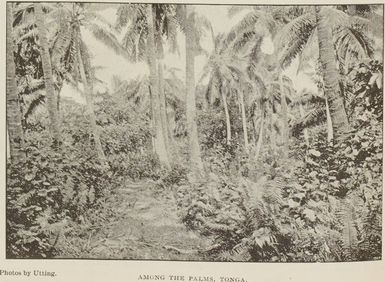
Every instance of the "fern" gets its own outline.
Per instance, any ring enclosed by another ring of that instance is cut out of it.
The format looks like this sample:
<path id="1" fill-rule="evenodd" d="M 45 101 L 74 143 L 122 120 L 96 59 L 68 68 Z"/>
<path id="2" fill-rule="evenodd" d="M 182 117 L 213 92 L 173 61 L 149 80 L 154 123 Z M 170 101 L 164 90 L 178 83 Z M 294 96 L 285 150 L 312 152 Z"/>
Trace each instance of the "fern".
<path id="1" fill-rule="evenodd" d="M 337 212 L 337 216 L 340 221 L 342 225 L 342 229 L 341 236 L 342 241 L 344 250 L 344 254 L 348 260 L 355 260 L 356 256 L 356 252 L 358 244 L 358 240 L 357 225 L 355 214 L 354 206 L 349 201 L 344 199 L 345 200 L 341 200 L 339 209 Z"/>

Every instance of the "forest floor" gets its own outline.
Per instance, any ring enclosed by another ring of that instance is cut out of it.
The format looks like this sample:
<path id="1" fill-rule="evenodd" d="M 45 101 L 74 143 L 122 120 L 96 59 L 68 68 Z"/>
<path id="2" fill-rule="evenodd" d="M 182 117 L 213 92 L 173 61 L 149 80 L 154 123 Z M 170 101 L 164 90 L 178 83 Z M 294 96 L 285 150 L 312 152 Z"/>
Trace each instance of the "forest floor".
<path id="1" fill-rule="evenodd" d="M 187 230 L 178 217 L 175 198 L 171 192 L 160 191 L 154 182 L 144 181 L 134 183 L 129 182 L 114 193 L 105 204 L 110 211 L 104 223 L 99 226 L 85 226 L 81 232 L 74 230 L 71 235 L 64 238 L 58 247 L 61 251 L 57 258 L 79 258 L 153 260 L 177 260 L 200 261 L 205 260 L 202 250 L 206 250 L 211 244 L 210 240 L 204 238 L 192 231 Z M 73 229 L 82 228 L 80 224 L 74 225 Z"/>

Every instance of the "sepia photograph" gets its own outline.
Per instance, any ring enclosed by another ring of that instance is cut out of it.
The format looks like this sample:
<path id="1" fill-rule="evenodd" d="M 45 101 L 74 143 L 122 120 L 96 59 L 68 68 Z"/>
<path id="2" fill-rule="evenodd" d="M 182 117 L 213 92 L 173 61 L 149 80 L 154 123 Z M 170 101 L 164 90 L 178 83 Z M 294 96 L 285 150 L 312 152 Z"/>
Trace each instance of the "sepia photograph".
<path id="1" fill-rule="evenodd" d="M 382 260 L 383 154 L 383 92 L 384 4 L 318 5 L 223 4 L 96 2 L 29 2 L 6 2 L 6 127 L 3 132 L 6 140 L 5 260 L 26 259 L 54 260 L 61 259 L 216 262 L 290 263 L 374 261 Z M 246 280 L 222 277 L 215 282 L 237 282 Z M 154 276 L 144 276 L 138 280 L 165 280 Z M 52 272 L 41 269 L 39 276 L 53 276 Z"/>

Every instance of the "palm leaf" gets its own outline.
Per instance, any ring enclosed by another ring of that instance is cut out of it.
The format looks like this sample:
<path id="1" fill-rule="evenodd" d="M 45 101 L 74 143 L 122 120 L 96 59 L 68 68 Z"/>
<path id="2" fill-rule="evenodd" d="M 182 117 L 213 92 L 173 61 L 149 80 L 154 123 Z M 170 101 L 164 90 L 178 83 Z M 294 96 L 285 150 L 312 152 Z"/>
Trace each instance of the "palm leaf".
<path id="1" fill-rule="evenodd" d="M 87 27 L 95 37 L 97 39 L 103 43 L 108 47 L 112 49 L 115 53 L 124 57 L 127 58 L 129 57 L 126 51 L 119 42 L 115 35 L 111 32 L 104 28 L 99 25 L 92 23 L 90 23 Z"/>

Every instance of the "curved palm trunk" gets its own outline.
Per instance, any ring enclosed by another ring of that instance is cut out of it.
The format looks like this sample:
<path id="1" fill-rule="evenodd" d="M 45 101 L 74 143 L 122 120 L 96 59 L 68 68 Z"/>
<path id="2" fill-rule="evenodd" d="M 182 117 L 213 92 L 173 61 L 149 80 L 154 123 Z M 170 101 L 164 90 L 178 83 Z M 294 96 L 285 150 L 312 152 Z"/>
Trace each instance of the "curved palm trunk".
<path id="1" fill-rule="evenodd" d="M 170 165 L 163 134 L 163 129 L 161 121 L 160 103 L 159 92 L 159 85 L 157 77 L 156 54 L 155 49 L 155 45 L 154 22 L 152 5 L 148 3 L 146 12 L 148 31 L 147 43 L 148 55 L 148 59 L 150 74 L 150 88 L 152 99 L 151 104 L 152 102 L 153 121 L 155 136 L 155 151 L 158 157 L 161 164 L 169 168 L 170 168 Z"/>
<path id="2" fill-rule="evenodd" d="M 87 112 L 90 122 L 91 131 L 94 139 L 95 147 L 98 157 L 100 161 L 103 165 L 107 165 L 107 160 L 102 147 L 100 139 L 100 134 L 96 122 L 96 118 L 94 110 L 92 95 L 93 95 L 93 91 L 92 82 L 89 82 L 87 79 L 84 66 L 84 61 L 81 52 L 80 47 L 78 47 L 77 57 L 79 70 L 83 85 L 86 101 Z"/>
<path id="3" fill-rule="evenodd" d="M 40 48 L 40 53 L 42 64 L 46 94 L 47 104 L 50 120 L 50 127 L 55 143 L 60 142 L 60 134 L 59 117 L 57 109 L 57 99 L 54 86 L 52 70 L 47 37 L 46 30 L 44 22 L 44 17 L 41 4 L 36 2 L 34 5 L 35 10 L 36 22 L 39 34 Z"/>
<path id="4" fill-rule="evenodd" d="M 343 100 L 341 96 L 338 80 L 339 74 L 337 70 L 332 37 L 332 30 L 328 23 L 326 18 L 322 16 L 321 10 L 321 6 L 315 6 L 315 11 L 318 35 L 319 53 L 320 59 L 323 69 L 323 76 L 325 96 L 329 103 L 331 120 L 332 121 L 334 137 L 337 137 L 349 128 L 349 124 L 345 110 Z"/>
<path id="5" fill-rule="evenodd" d="M 227 140 L 227 144 L 230 144 L 231 140 L 231 128 L 230 117 L 228 109 L 226 93 L 225 92 L 222 87 L 221 92 L 221 94 L 223 102 L 224 109 L 226 122 L 226 126 Z"/>
<path id="6" fill-rule="evenodd" d="M 244 98 L 243 91 L 241 90 L 239 91 L 240 97 L 240 103 L 242 119 L 243 132 L 244 138 L 245 151 L 248 152 L 249 145 L 248 142 L 248 136 L 247 125 L 246 112 L 244 102 Z"/>
<path id="7" fill-rule="evenodd" d="M 194 174 L 195 173 L 197 177 L 203 173 L 203 165 L 201 157 L 199 142 L 198 137 L 198 132 L 196 120 L 196 108 L 195 85 L 195 53 L 194 44 L 195 40 L 194 35 L 194 24 L 195 26 L 194 16 L 191 5 L 185 5 L 186 13 L 186 22 L 187 24 L 185 28 L 186 56 L 186 108 L 187 130 L 189 140 L 190 154 L 190 158 L 192 165 Z"/>
<path id="8" fill-rule="evenodd" d="M 283 152 L 284 156 L 287 157 L 289 148 L 288 147 L 289 138 L 288 135 L 288 110 L 287 105 L 286 96 L 283 85 L 282 77 L 282 73 L 279 73 L 279 81 L 281 96 L 281 101 L 282 121 L 283 125 L 282 130 Z"/>
<path id="9" fill-rule="evenodd" d="M 7 19 L 6 24 L 6 30 L 7 34 L 6 39 L 6 84 L 7 128 L 10 155 L 12 162 L 19 162 L 25 160 L 25 154 L 23 150 L 24 140 L 21 120 L 21 115 L 18 96 L 16 78 L 16 73 L 13 50 L 14 51 L 12 26 L 13 20 L 12 3 L 7 3 L 6 6 Z"/>

